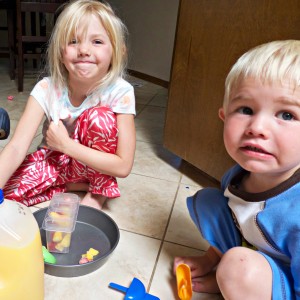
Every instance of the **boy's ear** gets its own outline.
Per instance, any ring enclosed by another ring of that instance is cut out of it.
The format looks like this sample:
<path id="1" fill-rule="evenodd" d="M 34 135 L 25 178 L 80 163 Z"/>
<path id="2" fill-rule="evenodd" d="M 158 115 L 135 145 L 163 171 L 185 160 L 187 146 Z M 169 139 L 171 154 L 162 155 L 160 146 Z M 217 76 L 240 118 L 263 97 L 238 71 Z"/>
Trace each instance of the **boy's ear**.
<path id="1" fill-rule="evenodd" d="M 223 107 L 219 109 L 219 117 L 223 122 L 225 119 L 225 115 Z"/>

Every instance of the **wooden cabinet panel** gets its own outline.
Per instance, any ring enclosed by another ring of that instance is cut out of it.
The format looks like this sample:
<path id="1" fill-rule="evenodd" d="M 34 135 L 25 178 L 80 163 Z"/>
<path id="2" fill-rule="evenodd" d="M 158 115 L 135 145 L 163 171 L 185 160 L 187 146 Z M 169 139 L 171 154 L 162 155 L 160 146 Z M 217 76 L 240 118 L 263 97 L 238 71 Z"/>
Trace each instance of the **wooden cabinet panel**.
<path id="1" fill-rule="evenodd" d="M 225 79 L 233 63 L 245 52 L 256 45 L 275 40 L 300 38 L 300 0 L 181 0 L 180 5 L 175 44 L 169 92 L 169 97 L 166 118 L 164 140 L 164 146 L 171 151 L 209 175 L 220 181 L 223 174 L 233 163 L 227 154 L 223 144 L 222 134 L 223 124 L 218 118 L 218 109 L 222 106 Z"/>

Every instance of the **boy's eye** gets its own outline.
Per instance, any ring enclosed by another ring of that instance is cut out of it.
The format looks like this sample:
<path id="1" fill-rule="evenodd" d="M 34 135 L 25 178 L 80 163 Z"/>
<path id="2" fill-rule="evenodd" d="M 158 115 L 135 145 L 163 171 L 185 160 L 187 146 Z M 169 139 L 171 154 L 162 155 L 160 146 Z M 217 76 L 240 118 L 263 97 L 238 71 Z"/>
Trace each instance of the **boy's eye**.
<path id="1" fill-rule="evenodd" d="M 253 113 L 252 109 L 248 107 L 242 107 L 238 109 L 238 112 L 242 114 L 248 115 L 252 115 Z"/>
<path id="2" fill-rule="evenodd" d="M 278 115 L 278 117 L 284 120 L 293 120 L 294 118 L 293 114 L 292 114 L 288 112 L 280 112 Z"/>

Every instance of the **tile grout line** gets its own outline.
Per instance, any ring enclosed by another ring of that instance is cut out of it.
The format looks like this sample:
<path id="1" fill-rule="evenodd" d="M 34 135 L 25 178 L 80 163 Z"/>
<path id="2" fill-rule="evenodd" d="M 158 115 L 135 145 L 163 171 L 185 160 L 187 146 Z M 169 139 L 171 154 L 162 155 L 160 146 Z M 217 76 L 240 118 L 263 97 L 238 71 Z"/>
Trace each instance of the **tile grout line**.
<path id="1" fill-rule="evenodd" d="M 156 258 L 152 272 L 149 282 L 147 291 L 149 292 L 149 291 L 151 287 L 152 283 L 155 273 L 159 259 L 165 239 L 167 232 L 174 208 L 175 204 L 178 194 L 180 186 L 180 183 L 182 178 L 182 174 L 181 174 L 179 179 L 177 189 L 175 194 L 174 199 L 169 215 L 168 220 L 166 225 L 165 230 L 161 239 L 159 240 L 161 241 L 160 245 Z"/>

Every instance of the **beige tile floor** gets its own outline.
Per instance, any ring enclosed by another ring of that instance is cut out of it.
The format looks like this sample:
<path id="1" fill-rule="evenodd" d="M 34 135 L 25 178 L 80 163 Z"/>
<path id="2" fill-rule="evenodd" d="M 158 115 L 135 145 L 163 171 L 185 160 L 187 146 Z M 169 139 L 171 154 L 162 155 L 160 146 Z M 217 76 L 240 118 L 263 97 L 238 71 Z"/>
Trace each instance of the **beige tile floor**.
<path id="1" fill-rule="evenodd" d="M 185 204 L 187 196 L 191 195 L 202 187 L 215 184 L 202 175 L 198 170 L 186 163 L 163 147 L 163 131 L 167 100 L 167 89 L 136 78 L 129 78 L 135 87 L 137 110 L 136 120 L 137 142 L 135 161 L 132 172 L 126 179 L 118 179 L 122 194 L 120 198 L 108 201 L 103 211 L 114 219 L 120 230 L 120 241 L 114 253 L 102 267 L 92 273 L 81 277 L 67 278 L 56 277 L 45 274 L 45 300 L 97 300 L 116 300 L 124 299 L 124 294 L 108 288 L 109 282 L 115 282 L 124 286 L 129 286 L 134 277 L 140 279 L 144 284 L 148 292 L 164 300 L 178 299 L 176 288 L 176 281 L 171 269 L 174 257 L 180 255 L 201 255 L 207 247 L 206 243 L 201 238 L 196 228 L 190 219 Z M 15 82 L 9 79 L 5 60 L 0 60 L 0 106 L 4 108 L 9 112 L 11 120 L 11 128 L 13 132 L 25 106 L 29 92 L 33 86 L 36 77 L 33 73 L 25 76 L 24 93 L 18 93 Z M 192 300 L 213 299 L 223 299 L 218 295 L 194 293 Z M 41 138 L 41 129 L 36 135 L 30 150 L 34 151 Z M 49 203 L 32 207 L 32 211 L 36 211 Z M 4 147 L 8 140 L 0 141 L 0 148 Z M 8 95 L 14 95 L 13 101 L 6 100 Z"/>

